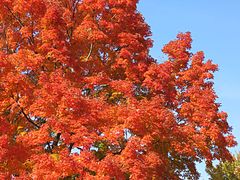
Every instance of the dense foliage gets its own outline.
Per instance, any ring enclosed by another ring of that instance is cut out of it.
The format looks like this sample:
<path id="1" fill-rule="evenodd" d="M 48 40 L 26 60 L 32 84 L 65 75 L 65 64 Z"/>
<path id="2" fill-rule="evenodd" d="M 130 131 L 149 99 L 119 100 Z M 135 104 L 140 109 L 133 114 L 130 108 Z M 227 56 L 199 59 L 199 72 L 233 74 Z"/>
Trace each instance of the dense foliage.
<path id="1" fill-rule="evenodd" d="M 233 161 L 228 161 L 222 162 L 216 166 L 215 167 L 213 166 L 208 168 L 207 171 L 210 176 L 210 179 L 215 180 L 239 180 L 240 178 L 240 154 L 238 154 L 234 159 Z"/>
<path id="2" fill-rule="evenodd" d="M 166 45 L 162 51 L 169 57 L 166 61 L 160 64 L 149 55 L 149 49 L 152 45 L 152 41 L 149 37 L 151 33 L 141 14 L 136 9 L 137 0 L 0 0 L 0 136 L 0 179 L 18 178 L 26 179 L 165 179 L 198 178 L 199 174 L 196 170 L 194 163 L 204 161 L 210 166 L 213 160 L 231 160 L 232 157 L 227 148 L 235 145 L 231 130 L 226 120 L 227 114 L 219 110 L 220 104 L 215 102 L 217 97 L 213 89 L 213 74 L 218 67 L 209 60 L 205 62 L 203 52 L 198 52 L 194 54 L 190 52 L 192 39 L 190 33 L 179 33 L 177 38 Z"/>

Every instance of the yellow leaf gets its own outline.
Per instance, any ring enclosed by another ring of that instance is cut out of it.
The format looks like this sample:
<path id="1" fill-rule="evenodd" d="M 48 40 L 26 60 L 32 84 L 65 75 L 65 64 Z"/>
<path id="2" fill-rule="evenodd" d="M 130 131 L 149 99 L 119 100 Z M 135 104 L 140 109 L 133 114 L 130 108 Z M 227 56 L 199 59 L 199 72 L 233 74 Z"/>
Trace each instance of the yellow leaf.
<path id="1" fill-rule="evenodd" d="M 23 129 L 25 127 L 21 126 L 18 126 L 17 129 L 19 131 Z"/>
<path id="2" fill-rule="evenodd" d="M 28 133 L 25 131 L 18 133 L 23 136 L 24 135 Z"/>
<path id="3" fill-rule="evenodd" d="M 53 160 L 58 161 L 60 159 L 59 154 L 54 153 L 54 154 L 49 155 L 53 158 Z"/>
<path id="4" fill-rule="evenodd" d="M 117 96 L 123 94 L 120 92 L 114 92 L 113 91 L 112 96 Z"/>

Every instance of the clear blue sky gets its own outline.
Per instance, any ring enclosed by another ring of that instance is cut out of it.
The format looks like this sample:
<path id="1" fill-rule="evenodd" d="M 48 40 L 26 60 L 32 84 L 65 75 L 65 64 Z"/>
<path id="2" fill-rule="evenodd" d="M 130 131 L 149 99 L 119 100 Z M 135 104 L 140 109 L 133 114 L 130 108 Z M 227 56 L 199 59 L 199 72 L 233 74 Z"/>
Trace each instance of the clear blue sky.
<path id="1" fill-rule="evenodd" d="M 218 102 L 222 103 L 221 109 L 227 112 L 229 116 L 228 121 L 233 128 L 233 132 L 239 143 L 240 143 L 240 0 L 140 0 L 138 8 L 145 18 L 146 22 L 150 25 L 153 34 L 154 46 L 151 50 L 151 55 L 161 62 L 164 58 L 161 50 L 164 44 L 173 39 L 174 39 L 177 33 L 182 32 L 191 31 L 193 40 L 192 51 L 195 52 L 201 50 L 205 52 L 206 59 L 212 59 L 214 63 L 219 64 L 219 70 L 215 75 L 215 91 L 219 97 Z M 201 179 L 206 179 L 206 173 L 204 173 L 204 168 L 201 164 L 199 168 L 202 174 Z M 231 152 L 235 153 L 240 151 L 240 144 L 236 147 L 231 149 Z"/>

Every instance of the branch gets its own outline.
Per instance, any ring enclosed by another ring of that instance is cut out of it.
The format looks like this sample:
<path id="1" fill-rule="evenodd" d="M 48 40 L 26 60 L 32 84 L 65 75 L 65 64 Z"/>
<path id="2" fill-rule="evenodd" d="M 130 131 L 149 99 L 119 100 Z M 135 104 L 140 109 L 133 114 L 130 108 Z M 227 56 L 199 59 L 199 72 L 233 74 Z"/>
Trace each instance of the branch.
<path id="1" fill-rule="evenodd" d="M 1 115 L 5 115 L 7 111 L 11 111 L 9 110 L 14 103 L 12 103 L 6 107 L 1 113 Z"/>
<path id="2" fill-rule="evenodd" d="M 16 16 L 8 6 L 4 5 L 5 9 L 6 7 L 7 9 L 11 14 L 19 23 L 22 28 L 24 26 L 24 24 L 19 17 Z M 34 41 L 33 36 L 31 37 L 26 38 L 28 39 L 28 43 L 31 45 L 35 44 L 34 43 Z"/>
<path id="3" fill-rule="evenodd" d="M 72 13 L 72 18 L 74 18 L 74 14 L 76 13 L 74 13 L 80 0 L 75 0 L 77 1 L 73 2 L 72 8 L 73 14 Z"/>
<path id="4" fill-rule="evenodd" d="M 69 152 L 70 154 L 73 147 L 74 143 L 70 143 L 69 148 Z"/>
<path id="5" fill-rule="evenodd" d="M 20 20 L 21 19 L 17 17 L 11 10 L 8 6 L 4 5 L 4 7 L 8 9 L 8 10 L 14 18 L 18 21 L 22 28 L 24 26 L 23 22 Z"/>
<path id="6" fill-rule="evenodd" d="M 111 21 L 116 15 L 115 13 L 111 18 Z"/>
<path id="7" fill-rule="evenodd" d="M 57 133 L 57 134 L 54 141 L 53 142 L 53 146 L 57 146 L 58 143 L 60 139 L 61 133 Z"/>
<path id="8" fill-rule="evenodd" d="M 89 52 L 87 56 L 84 61 L 88 61 L 89 57 L 90 58 L 93 48 L 93 44 L 91 43 Z"/>
<path id="9" fill-rule="evenodd" d="M 47 142 L 48 149 L 46 151 L 52 154 L 53 153 L 52 150 L 51 146 L 49 142 Z"/>
<path id="10" fill-rule="evenodd" d="M 83 148 L 77 147 L 75 147 L 81 151 L 83 151 Z"/>
<path id="11" fill-rule="evenodd" d="M 27 120 L 29 122 L 33 125 L 39 129 L 40 127 L 40 126 L 36 124 L 36 123 L 32 121 L 24 111 L 23 108 L 22 108 L 18 105 L 20 107 L 21 111 L 21 112 Z"/>
<path id="12" fill-rule="evenodd" d="M 20 106 L 18 102 L 19 100 L 19 96 L 17 96 L 17 99 L 15 99 L 13 94 L 9 97 L 13 97 L 11 98 L 16 102 L 18 107 L 20 108 L 20 112 L 23 114 L 27 121 L 31 123 L 33 125 L 38 129 L 40 128 L 40 126 L 36 124 L 36 123 L 32 121 L 24 111 L 24 109 Z"/>

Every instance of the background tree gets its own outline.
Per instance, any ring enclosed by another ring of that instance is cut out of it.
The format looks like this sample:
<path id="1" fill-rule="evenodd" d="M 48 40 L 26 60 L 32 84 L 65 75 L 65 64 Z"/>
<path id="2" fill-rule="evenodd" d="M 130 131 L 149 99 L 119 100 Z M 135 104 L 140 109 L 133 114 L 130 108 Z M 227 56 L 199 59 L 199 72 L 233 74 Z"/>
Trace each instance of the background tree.
<path id="1" fill-rule="evenodd" d="M 209 167 L 207 170 L 207 171 L 211 178 L 213 180 L 217 179 L 218 180 L 236 180 L 240 179 L 240 155 L 238 154 L 237 154 L 233 161 L 227 161 L 219 163 L 217 166 Z"/>
<path id="2" fill-rule="evenodd" d="M 179 179 L 187 178 L 196 180 L 199 176 L 194 163 L 204 161 L 210 166 L 213 160 L 231 160 L 232 157 L 227 148 L 236 145 L 226 120 L 227 114 L 219 111 L 220 104 L 215 102 L 217 97 L 213 89 L 213 73 L 218 67 L 209 60 L 204 63 L 204 55 L 201 51 L 194 54 L 190 52 L 192 39 L 189 32 L 179 34 L 176 40 L 172 41 L 163 48 L 163 52 L 168 55 L 168 59 L 159 65 L 149 54 L 149 49 L 152 45 L 152 41 L 149 37 L 151 33 L 141 14 L 136 9 L 137 0 L 0 0 L 0 94 L 0 178 L 45 179 Z"/>

